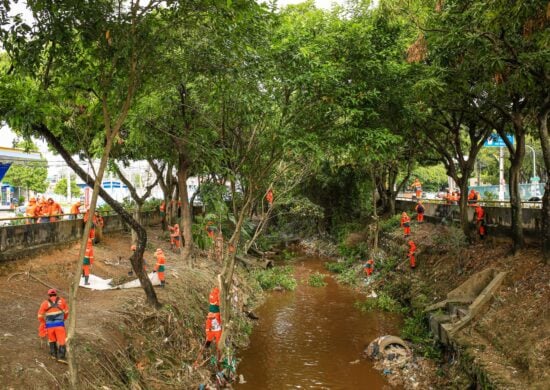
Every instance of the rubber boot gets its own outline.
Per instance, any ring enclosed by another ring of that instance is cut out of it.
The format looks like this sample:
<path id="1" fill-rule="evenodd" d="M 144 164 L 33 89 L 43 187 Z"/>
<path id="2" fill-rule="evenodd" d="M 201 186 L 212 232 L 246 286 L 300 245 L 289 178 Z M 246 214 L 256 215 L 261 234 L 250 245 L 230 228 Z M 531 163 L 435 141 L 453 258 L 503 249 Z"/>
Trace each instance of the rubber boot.
<path id="1" fill-rule="evenodd" d="M 89 276 L 86 276 L 84 277 L 85 281 L 85 285 L 89 285 L 90 284 L 89 281 Z"/>
<path id="2" fill-rule="evenodd" d="M 59 346 L 59 349 L 57 359 L 58 360 L 62 362 L 66 362 L 66 346 L 62 345 L 64 346 Z"/>
<path id="3" fill-rule="evenodd" d="M 162 288 L 166 287 L 165 286 L 165 281 L 164 280 L 159 283 L 161 283 L 160 286 Z"/>
<path id="4" fill-rule="evenodd" d="M 50 352 L 50 356 L 52 359 L 56 359 L 57 357 L 58 349 L 57 351 L 57 346 L 56 342 L 49 342 Z"/>

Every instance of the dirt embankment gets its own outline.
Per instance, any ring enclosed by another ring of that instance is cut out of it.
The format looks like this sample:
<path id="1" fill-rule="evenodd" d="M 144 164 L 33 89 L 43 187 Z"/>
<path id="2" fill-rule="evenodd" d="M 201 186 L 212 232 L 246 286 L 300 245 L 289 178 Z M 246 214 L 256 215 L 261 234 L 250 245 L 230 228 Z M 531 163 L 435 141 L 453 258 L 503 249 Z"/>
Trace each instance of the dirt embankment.
<path id="1" fill-rule="evenodd" d="M 166 289 L 155 289 L 164 308 L 157 311 L 147 307 L 142 289 L 95 291 L 80 288 L 78 297 L 77 350 L 81 388 L 136 388 L 194 388 L 214 381 L 214 367 L 208 358 L 214 354 L 214 349 L 204 352 L 198 369 L 192 368 L 204 341 L 204 323 L 208 308 L 208 293 L 215 283 L 215 278 L 220 266 L 199 253 L 192 269 L 184 265 L 178 255 L 170 252 L 168 241 L 160 230 L 150 230 L 148 247 L 145 256 L 149 269 L 155 264 L 153 253 L 157 247 L 163 248 L 167 256 Z M 67 366 L 49 359 L 46 340 L 38 338 L 37 309 L 46 296 L 47 287 L 21 273 L 27 272 L 61 291 L 60 295 L 66 297 L 72 275 L 74 261 L 78 255 L 78 243 L 68 248 L 40 254 L 35 257 L 0 265 L 0 301 L 5 313 L 0 318 L 0 389 L 41 389 L 64 388 L 67 383 Z M 91 273 L 120 281 L 128 279 L 130 236 L 122 233 L 105 237 L 95 248 L 95 263 Z M 249 288 L 244 274 L 236 272 L 232 303 L 239 314 L 256 293 Z M 244 345 L 247 341 L 246 331 L 252 328 L 243 315 L 235 317 L 230 338 L 233 345 Z"/>
<path id="2" fill-rule="evenodd" d="M 518 255 L 511 255 L 512 242 L 504 238 L 492 238 L 469 245 L 460 240 L 460 232 L 456 229 L 440 225 L 424 224 L 412 226 L 412 238 L 418 247 L 417 268 L 412 271 L 408 266 L 408 262 L 404 261 L 385 283 L 389 284 L 395 298 L 414 306 L 421 302 L 427 305 L 443 300 L 448 292 L 454 289 L 475 273 L 490 268 L 509 272 L 503 285 L 475 319 L 457 334 L 463 366 L 453 364 L 443 367 L 450 370 L 450 375 L 464 374 L 465 370 L 479 370 L 492 386 L 499 388 L 522 389 L 550 389 L 550 266 L 543 262 L 535 241 Z M 388 252 L 405 259 L 406 244 L 400 228 L 385 235 L 383 244 Z"/>

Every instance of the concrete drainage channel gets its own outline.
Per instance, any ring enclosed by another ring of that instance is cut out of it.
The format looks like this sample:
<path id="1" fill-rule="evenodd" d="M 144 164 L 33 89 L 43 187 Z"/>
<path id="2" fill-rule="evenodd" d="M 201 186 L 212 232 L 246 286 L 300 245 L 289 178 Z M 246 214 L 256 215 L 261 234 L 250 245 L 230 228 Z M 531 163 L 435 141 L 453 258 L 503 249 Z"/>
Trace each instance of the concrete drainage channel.
<path id="1" fill-rule="evenodd" d="M 471 277 L 459 286 L 447 294 L 447 299 L 427 307 L 424 311 L 432 313 L 429 317 L 430 328 L 435 337 L 444 345 L 459 355 L 464 353 L 464 348 L 457 339 L 458 332 L 468 325 L 477 316 L 481 315 L 487 303 L 489 303 L 506 278 L 507 272 L 498 272 L 496 269 L 488 268 L 471 276 Z M 468 371 L 473 374 L 478 383 L 483 383 L 484 386 L 492 387 L 487 376 L 480 367 L 469 367 Z M 472 359 L 468 359 L 467 365 L 475 365 Z"/>

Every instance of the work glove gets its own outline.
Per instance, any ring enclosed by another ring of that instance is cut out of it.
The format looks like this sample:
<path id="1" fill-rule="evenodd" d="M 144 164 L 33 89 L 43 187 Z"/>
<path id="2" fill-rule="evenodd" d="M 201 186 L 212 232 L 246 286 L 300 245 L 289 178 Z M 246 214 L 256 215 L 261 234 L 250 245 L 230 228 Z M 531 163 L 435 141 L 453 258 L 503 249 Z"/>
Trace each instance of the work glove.
<path id="1" fill-rule="evenodd" d="M 47 332 L 46 330 L 45 323 L 41 323 L 39 326 L 38 331 L 39 337 L 42 338 L 43 338 L 47 336 Z"/>
<path id="2" fill-rule="evenodd" d="M 156 273 L 156 270 L 153 270 L 153 273 Z"/>

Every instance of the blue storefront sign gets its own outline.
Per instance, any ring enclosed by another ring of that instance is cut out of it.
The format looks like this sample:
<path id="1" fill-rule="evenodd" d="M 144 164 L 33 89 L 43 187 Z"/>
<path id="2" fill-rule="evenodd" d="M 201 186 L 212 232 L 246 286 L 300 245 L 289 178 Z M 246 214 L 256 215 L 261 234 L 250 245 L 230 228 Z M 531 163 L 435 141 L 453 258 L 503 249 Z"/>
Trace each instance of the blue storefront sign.
<path id="1" fill-rule="evenodd" d="M 484 144 L 484 147 L 506 147 L 506 144 L 500 135 L 496 133 L 492 133 L 487 139 Z M 512 135 L 506 135 L 506 137 L 510 142 L 513 146 L 514 142 L 514 136 Z"/>

